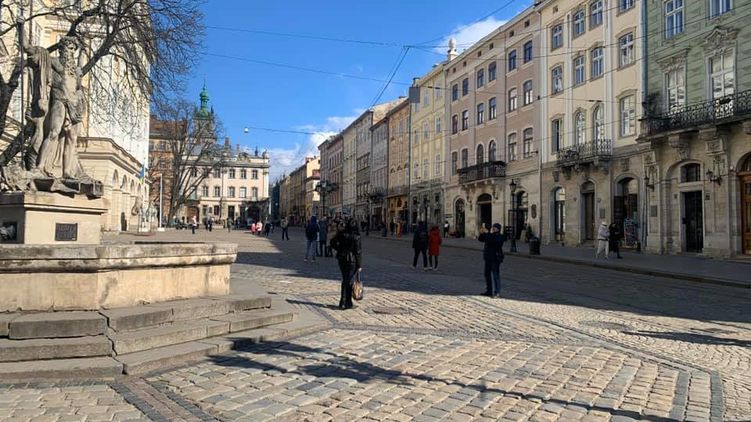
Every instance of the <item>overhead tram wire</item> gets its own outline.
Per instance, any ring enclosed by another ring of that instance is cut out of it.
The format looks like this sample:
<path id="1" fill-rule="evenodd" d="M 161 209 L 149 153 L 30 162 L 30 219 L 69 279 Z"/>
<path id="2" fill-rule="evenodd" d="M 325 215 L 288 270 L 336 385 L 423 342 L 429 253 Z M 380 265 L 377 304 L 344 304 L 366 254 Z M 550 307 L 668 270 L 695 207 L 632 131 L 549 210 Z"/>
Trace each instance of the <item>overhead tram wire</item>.
<path id="1" fill-rule="evenodd" d="M 376 105 L 392 81 L 402 64 L 410 48 L 408 47 L 404 47 L 397 62 L 392 71 L 388 79 L 383 87 L 372 102 L 371 106 L 368 108 L 371 108 Z"/>
<path id="2" fill-rule="evenodd" d="M 388 47 L 405 47 L 405 45 L 392 42 L 388 42 L 365 40 L 324 36 L 303 34 L 288 33 L 282 32 L 271 31 L 242 28 L 218 26 L 206 26 L 206 28 L 210 29 L 233 32 L 249 33 L 263 35 L 275 36 L 325 41 L 347 43 Z"/>

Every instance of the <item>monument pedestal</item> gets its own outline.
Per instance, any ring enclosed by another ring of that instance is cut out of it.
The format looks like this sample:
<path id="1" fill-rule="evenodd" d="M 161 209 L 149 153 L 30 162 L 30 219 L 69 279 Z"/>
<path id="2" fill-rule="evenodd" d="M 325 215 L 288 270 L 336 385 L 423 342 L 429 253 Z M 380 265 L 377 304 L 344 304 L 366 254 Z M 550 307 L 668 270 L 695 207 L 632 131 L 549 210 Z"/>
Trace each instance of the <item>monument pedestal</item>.
<path id="1" fill-rule="evenodd" d="M 0 243 L 23 244 L 99 244 L 101 240 L 101 216 L 107 211 L 101 198 L 91 199 L 84 195 L 67 196 L 48 192 L 7 192 L 0 195 Z"/>

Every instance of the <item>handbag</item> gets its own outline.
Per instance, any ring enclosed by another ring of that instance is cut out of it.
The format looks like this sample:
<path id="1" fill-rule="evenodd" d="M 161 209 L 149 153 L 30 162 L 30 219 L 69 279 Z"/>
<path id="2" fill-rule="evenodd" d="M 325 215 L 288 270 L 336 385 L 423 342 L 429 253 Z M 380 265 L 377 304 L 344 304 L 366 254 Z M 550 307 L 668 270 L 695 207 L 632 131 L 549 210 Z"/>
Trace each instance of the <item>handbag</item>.
<path id="1" fill-rule="evenodd" d="M 352 299 L 359 301 L 363 299 L 364 293 L 364 289 L 359 270 L 356 274 L 354 279 L 352 283 Z"/>

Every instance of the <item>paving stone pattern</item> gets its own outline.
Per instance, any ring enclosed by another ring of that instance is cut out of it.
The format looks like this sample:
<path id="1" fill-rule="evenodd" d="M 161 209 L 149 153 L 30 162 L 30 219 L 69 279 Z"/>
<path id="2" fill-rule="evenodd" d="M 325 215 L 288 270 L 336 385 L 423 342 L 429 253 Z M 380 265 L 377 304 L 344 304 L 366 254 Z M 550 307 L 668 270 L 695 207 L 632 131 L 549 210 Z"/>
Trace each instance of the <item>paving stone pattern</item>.
<path id="1" fill-rule="evenodd" d="M 107 385 L 59 385 L 0 386 L 0 420 L 39 420 L 23 414 L 13 419 L 6 409 L 21 410 L 35 402 L 52 421 L 57 416 L 54 398 L 44 400 L 46 392 L 73 388 L 76 393 L 92 395 L 106 392 L 113 404 L 103 413 L 72 420 L 118 420 L 117 406 L 128 406 L 136 420 L 340 421 L 369 420 L 408 421 L 466 420 L 597 421 L 739 421 L 751 419 L 751 315 L 751 294 L 745 289 L 702 285 L 580 266 L 507 257 L 503 267 L 503 299 L 493 299 L 476 295 L 484 289 L 481 258 L 476 251 L 444 248 L 438 273 L 410 270 L 411 251 L 405 243 L 365 238 L 365 299 L 354 310 L 337 310 L 340 280 L 334 260 L 321 258 L 315 263 L 303 263 L 304 243 L 301 231 L 291 230 L 292 241 L 270 240 L 240 232 L 167 232 L 157 239 L 238 241 L 240 252 L 232 273 L 233 289 L 260 288 L 288 297 L 293 306 L 307 308 L 323 316 L 329 324 L 319 332 L 280 342 L 262 344 L 138 378 L 129 377 Z M 65 410 L 75 416 L 87 406 L 108 407 L 106 398 L 104 402 L 68 402 Z"/>

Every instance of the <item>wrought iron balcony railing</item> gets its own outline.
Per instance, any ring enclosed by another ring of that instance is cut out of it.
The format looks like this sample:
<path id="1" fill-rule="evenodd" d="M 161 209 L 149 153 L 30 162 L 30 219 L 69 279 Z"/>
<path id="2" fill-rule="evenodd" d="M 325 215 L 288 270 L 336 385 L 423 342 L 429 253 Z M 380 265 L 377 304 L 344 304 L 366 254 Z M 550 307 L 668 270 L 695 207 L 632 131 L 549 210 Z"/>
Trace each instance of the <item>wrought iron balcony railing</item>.
<path id="1" fill-rule="evenodd" d="M 602 139 L 562 148 L 558 150 L 556 164 L 560 167 L 570 166 L 592 162 L 599 160 L 610 160 L 612 157 L 612 141 L 608 139 Z"/>
<path id="2" fill-rule="evenodd" d="M 458 168 L 459 183 L 463 184 L 492 178 L 505 177 L 506 173 L 506 164 L 502 161 L 490 161 L 479 164 L 459 169 Z"/>
<path id="3" fill-rule="evenodd" d="M 403 195 L 407 194 L 408 190 L 408 186 L 398 186 L 396 187 L 389 187 L 388 190 L 388 196 L 396 196 Z"/>
<path id="4" fill-rule="evenodd" d="M 647 117 L 642 120 L 642 130 L 644 134 L 651 135 L 670 131 L 690 128 L 705 124 L 734 120 L 742 116 L 751 114 L 751 89 L 723 97 L 681 107 L 666 113 L 657 116 Z"/>

